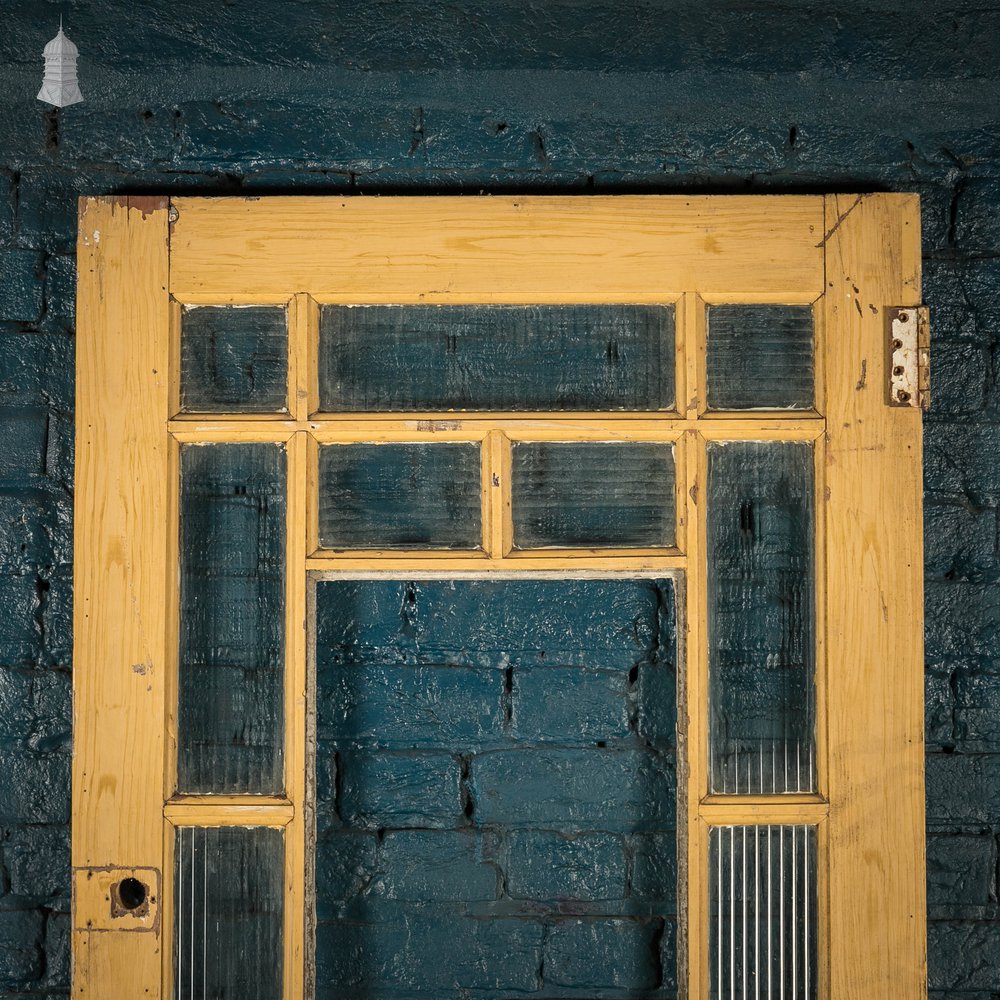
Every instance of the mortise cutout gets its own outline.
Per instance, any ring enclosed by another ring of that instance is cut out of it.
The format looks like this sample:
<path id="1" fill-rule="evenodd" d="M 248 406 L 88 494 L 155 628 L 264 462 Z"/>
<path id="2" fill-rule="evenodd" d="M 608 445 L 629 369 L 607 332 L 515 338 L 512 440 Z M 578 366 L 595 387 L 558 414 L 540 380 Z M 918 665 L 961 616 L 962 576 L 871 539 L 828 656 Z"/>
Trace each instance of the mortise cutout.
<path id="1" fill-rule="evenodd" d="M 113 884 L 110 895 L 112 917 L 121 917 L 127 915 L 135 917 L 145 916 L 149 908 L 149 897 L 148 886 L 136 878 L 129 876 Z"/>

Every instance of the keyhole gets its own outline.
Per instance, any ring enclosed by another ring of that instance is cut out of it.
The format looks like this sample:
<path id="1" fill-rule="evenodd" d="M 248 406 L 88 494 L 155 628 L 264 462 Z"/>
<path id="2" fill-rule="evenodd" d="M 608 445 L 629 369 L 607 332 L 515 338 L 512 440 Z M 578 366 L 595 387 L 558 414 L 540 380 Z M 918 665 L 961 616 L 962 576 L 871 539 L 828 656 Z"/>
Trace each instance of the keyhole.
<path id="1" fill-rule="evenodd" d="M 119 882 L 116 888 L 118 899 L 122 907 L 128 911 L 134 911 L 143 905 L 146 900 L 146 886 L 136 878 L 128 877 Z"/>

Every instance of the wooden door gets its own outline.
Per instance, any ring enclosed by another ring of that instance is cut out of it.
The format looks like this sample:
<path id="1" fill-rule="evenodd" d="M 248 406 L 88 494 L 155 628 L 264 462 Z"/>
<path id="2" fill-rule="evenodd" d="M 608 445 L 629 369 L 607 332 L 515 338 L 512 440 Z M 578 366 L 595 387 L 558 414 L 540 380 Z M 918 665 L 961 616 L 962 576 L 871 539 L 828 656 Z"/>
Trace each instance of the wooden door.
<path id="1" fill-rule="evenodd" d="M 266 996 L 311 997 L 315 710 L 308 657 L 315 581 L 345 575 L 674 579 L 680 629 L 678 970 L 680 994 L 694 998 L 752 996 L 855 998 L 926 995 L 923 785 L 921 413 L 893 396 L 890 309 L 920 305 L 919 200 L 909 194 L 819 197 L 84 198 L 79 233 L 73 819 L 73 996 L 193 998 L 208 990 L 206 960 L 184 951 L 175 928 L 210 882 L 209 864 L 239 863 L 245 886 L 229 898 L 233 935 L 255 933 L 257 957 L 212 975 L 253 978 Z M 393 460 L 411 463 L 410 488 L 449 493 L 444 516 L 413 525 L 411 496 L 386 509 Z M 533 462 L 565 487 L 531 499 Z M 267 919 L 247 930 L 238 911 L 244 889 Z M 623 480 L 639 484 L 640 514 L 621 514 Z M 469 350 L 461 378 L 439 376 L 453 354 Z M 219 726 L 246 732 L 220 757 Z M 373 523 L 365 498 L 384 506 Z"/>

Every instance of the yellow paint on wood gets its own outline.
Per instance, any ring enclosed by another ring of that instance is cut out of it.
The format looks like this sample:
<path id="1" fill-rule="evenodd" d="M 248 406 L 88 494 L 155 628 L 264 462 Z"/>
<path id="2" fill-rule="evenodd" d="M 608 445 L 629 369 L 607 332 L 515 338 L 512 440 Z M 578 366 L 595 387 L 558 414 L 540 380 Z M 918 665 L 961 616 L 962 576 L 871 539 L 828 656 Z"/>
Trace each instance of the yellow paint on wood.
<path id="1" fill-rule="evenodd" d="M 919 201 L 916 195 L 831 196 L 827 203 L 827 292 L 824 303 L 827 411 L 825 539 L 828 576 L 825 599 L 828 656 L 829 796 L 829 923 L 823 947 L 828 949 L 831 1000 L 877 997 L 926 997 L 926 918 L 924 854 L 923 649 L 921 411 L 885 405 L 885 308 L 892 305 L 917 305 L 920 301 Z"/>
<path id="2" fill-rule="evenodd" d="M 162 872 L 162 793 L 164 769 L 164 689 L 169 669 L 165 591 L 171 582 L 166 526 L 170 508 L 170 459 L 165 423 L 170 403 L 170 306 L 168 296 L 167 199 L 108 197 L 81 200 L 78 246 L 76 464 L 74 555 L 74 720 L 72 860 L 74 868 L 143 868 Z M 121 1000 L 126 997 L 160 998 L 160 959 L 163 931 L 132 935 L 73 928 L 73 996 L 90 1000 Z"/>
<path id="3" fill-rule="evenodd" d="M 175 198 L 171 203 L 179 215 L 171 235 L 171 290 L 176 297 L 306 293 L 342 301 L 391 301 L 570 302 L 585 294 L 592 301 L 636 301 L 639 294 L 668 298 L 684 291 L 820 295 L 823 284 L 823 201 L 821 197 L 602 196 L 582 198 L 531 196 L 527 197 L 354 197 L 350 198 L 280 197 L 260 199 Z"/>

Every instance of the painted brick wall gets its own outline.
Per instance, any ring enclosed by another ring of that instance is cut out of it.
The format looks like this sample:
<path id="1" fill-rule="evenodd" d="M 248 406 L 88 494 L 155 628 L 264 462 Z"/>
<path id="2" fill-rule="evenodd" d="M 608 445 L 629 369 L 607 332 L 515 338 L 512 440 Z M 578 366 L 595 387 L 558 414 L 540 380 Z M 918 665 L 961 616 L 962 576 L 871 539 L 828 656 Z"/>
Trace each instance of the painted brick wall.
<path id="1" fill-rule="evenodd" d="M 67 992 L 71 433 L 75 199 L 79 193 L 178 191 L 248 192 L 757 191 L 908 190 L 924 196 L 925 297 L 934 311 L 935 406 L 926 423 L 928 776 L 930 968 L 934 1000 L 990 1000 L 1000 994 L 1000 912 L 996 898 L 1000 824 L 1000 566 L 997 507 L 1000 483 L 1000 9 L 978 0 L 837 0 L 821 5 L 803 0 L 679 0 L 459 0 L 452 4 L 386 0 L 357 5 L 309 0 L 179 0 L 149 3 L 7 0 L 0 37 L 0 996 L 63 997 Z M 80 52 L 84 105 L 54 113 L 36 102 L 42 51 L 61 13 Z"/>

